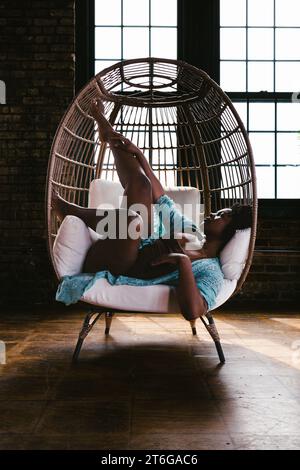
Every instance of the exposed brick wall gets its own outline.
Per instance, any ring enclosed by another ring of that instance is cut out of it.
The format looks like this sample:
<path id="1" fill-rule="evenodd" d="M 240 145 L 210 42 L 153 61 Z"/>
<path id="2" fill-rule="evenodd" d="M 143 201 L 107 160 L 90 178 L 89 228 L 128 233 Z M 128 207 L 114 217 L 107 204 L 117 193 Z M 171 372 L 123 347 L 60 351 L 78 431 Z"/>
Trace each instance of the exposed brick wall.
<path id="1" fill-rule="evenodd" d="M 254 258 L 253 265 L 249 274 L 244 290 L 244 298 L 255 299 L 260 300 L 278 302 L 290 302 L 300 298 L 300 253 L 287 253 L 275 252 L 271 253 L 265 252 L 256 252 Z"/>
<path id="2" fill-rule="evenodd" d="M 228 307 L 235 305 L 244 306 L 257 304 L 262 305 L 271 303 L 275 305 L 289 306 L 293 305 L 298 306 L 300 297 L 300 214 L 296 212 L 289 215 L 289 217 L 284 217 L 280 214 L 274 215 L 267 215 L 259 211 L 258 228 L 256 244 L 252 265 L 247 278 L 240 292 L 228 302 Z"/>
<path id="3" fill-rule="evenodd" d="M 49 266 L 45 240 L 44 203 L 45 183 L 50 146 L 58 123 L 74 93 L 74 2 L 63 0 L 35 1 L 0 0 L 0 79 L 5 81 L 7 89 L 7 105 L 0 105 L 0 228 L 1 232 L 0 263 L 0 276 L 1 303 L 9 302 L 28 303 L 46 303 L 53 297 L 53 281 L 52 272 Z"/>
<path id="4" fill-rule="evenodd" d="M 0 79 L 7 83 L 7 105 L 0 105 L 0 258 L 0 304 L 36 304 L 53 302 L 55 284 L 46 249 L 46 239 L 44 217 L 44 194 L 48 157 L 54 133 L 61 117 L 74 94 L 74 35 L 75 31 L 74 2 L 64 0 L 34 1 L 0 0 Z M 232 299 L 228 304 L 246 306 L 254 301 L 295 301 L 300 297 L 299 274 L 300 249 L 299 216 L 285 220 L 281 218 L 260 214 L 257 247 L 250 273 L 240 294 Z M 276 249 L 287 249 L 299 252 L 279 253 Z"/>

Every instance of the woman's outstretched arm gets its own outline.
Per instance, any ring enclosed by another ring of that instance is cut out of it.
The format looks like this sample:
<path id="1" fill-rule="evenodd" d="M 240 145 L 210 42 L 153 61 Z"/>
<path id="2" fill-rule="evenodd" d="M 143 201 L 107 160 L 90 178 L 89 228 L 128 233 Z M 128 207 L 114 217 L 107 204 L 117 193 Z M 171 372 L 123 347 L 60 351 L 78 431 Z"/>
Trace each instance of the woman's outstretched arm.
<path id="1" fill-rule="evenodd" d="M 178 299 L 181 309 L 183 316 L 188 320 L 193 320 L 198 318 L 203 315 L 207 313 L 207 305 L 196 284 L 194 275 L 192 271 L 192 267 L 191 260 L 187 257 L 180 259 L 179 264 L 179 283 L 176 289 Z"/>
<path id="2" fill-rule="evenodd" d="M 207 313 L 207 305 L 196 284 L 195 278 L 192 269 L 191 261 L 187 255 L 179 253 L 172 253 L 174 254 L 165 255 L 151 263 L 155 265 L 166 263 L 171 263 L 177 265 L 179 270 L 179 283 L 176 287 L 177 296 L 181 311 L 185 319 L 189 321 L 194 320 Z"/>

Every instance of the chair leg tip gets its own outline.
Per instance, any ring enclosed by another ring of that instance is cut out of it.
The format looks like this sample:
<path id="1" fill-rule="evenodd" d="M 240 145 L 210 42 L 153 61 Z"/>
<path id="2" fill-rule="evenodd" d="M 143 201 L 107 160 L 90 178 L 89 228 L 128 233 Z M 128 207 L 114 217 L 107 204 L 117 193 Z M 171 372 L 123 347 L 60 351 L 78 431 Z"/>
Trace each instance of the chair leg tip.
<path id="1" fill-rule="evenodd" d="M 197 331 L 195 327 L 192 327 L 192 333 L 193 335 L 197 335 Z"/>
<path id="2" fill-rule="evenodd" d="M 105 328 L 105 335 L 108 335 L 109 334 L 110 328 Z"/>
<path id="3" fill-rule="evenodd" d="M 225 363 L 225 358 L 223 350 L 220 342 L 218 341 L 215 342 L 215 343 L 217 351 L 219 357 L 220 363 Z"/>

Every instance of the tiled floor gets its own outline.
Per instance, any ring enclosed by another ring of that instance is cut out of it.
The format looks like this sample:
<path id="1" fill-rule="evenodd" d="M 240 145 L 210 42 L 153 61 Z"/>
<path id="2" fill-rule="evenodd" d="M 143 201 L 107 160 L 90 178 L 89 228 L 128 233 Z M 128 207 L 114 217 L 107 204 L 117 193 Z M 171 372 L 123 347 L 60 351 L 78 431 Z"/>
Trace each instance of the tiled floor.
<path id="1" fill-rule="evenodd" d="M 0 449 L 219 449 L 300 449 L 300 314 L 288 313 L 217 312 L 215 316 L 227 361 L 225 365 L 219 365 L 214 345 L 200 321 L 197 326 L 199 336 L 193 337 L 188 323 L 178 315 L 163 315 L 119 314 L 113 319 L 110 336 L 104 337 L 104 322 L 101 318 L 85 341 L 77 366 L 71 366 L 70 361 L 83 315 L 77 308 L 43 312 L 3 312 L 0 318 L 0 340 L 5 341 L 7 350 L 7 365 L 0 365 Z"/>

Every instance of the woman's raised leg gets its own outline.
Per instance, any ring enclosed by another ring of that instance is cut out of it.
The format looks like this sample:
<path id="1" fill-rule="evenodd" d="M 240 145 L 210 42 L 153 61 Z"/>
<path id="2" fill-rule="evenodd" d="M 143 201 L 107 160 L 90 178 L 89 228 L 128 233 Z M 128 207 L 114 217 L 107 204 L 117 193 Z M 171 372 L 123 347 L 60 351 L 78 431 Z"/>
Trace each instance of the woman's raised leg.
<path id="1" fill-rule="evenodd" d="M 110 123 L 108 122 L 103 114 L 104 110 L 103 103 L 99 100 L 93 100 L 91 107 L 91 111 L 98 124 L 99 133 L 102 140 L 110 142 L 113 153 L 116 159 L 116 166 L 118 163 L 118 154 L 122 149 L 131 156 L 134 155 L 138 161 L 143 171 L 150 181 L 152 186 L 152 195 L 153 203 L 155 203 L 160 196 L 164 194 L 164 190 L 159 180 L 156 176 L 143 153 L 139 148 L 128 139 L 123 137 L 122 135 L 114 131 L 114 130 Z M 119 168 L 120 172 L 119 178 L 122 184 L 122 177 L 126 178 L 123 168 Z M 127 165 L 127 161 L 123 162 Z M 123 186 L 124 188 L 125 180 Z"/>
<path id="2" fill-rule="evenodd" d="M 94 230 L 99 233 L 99 222 L 104 219 L 105 226 L 109 211 L 112 213 L 111 222 L 116 224 L 109 233 L 109 227 L 105 228 L 106 237 L 98 240 L 92 245 L 87 254 L 83 268 L 83 272 L 93 273 L 106 269 L 116 275 L 126 273 L 134 263 L 137 257 L 140 240 L 140 235 L 143 225 L 141 217 L 123 211 L 122 217 L 119 209 L 110 209 L 99 214 L 98 209 L 86 208 L 68 202 L 61 198 L 58 193 L 53 192 L 52 197 L 52 209 L 61 221 L 68 215 L 72 215 L 80 218 L 83 222 Z M 135 236 L 134 238 L 128 236 L 127 229 L 130 229 Z M 120 238 L 118 234 L 122 232 L 126 238 Z M 119 226 L 123 221 L 124 227 Z M 103 229 L 100 234 L 103 235 Z"/>
<path id="3" fill-rule="evenodd" d="M 103 114 L 103 105 L 101 100 L 93 100 L 91 104 L 91 113 L 97 122 L 100 138 L 109 144 L 113 154 L 119 179 L 124 189 L 124 194 L 127 198 L 127 208 L 134 208 L 138 204 L 144 208 L 141 214 L 143 220 L 144 226 L 148 228 L 147 233 L 151 233 L 152 213 L 152 185 L 150 179 L 145 173 L 137 158 L 135 158 L 132 151 L 130 151 L 130 141 L 114 130 Z"/>

